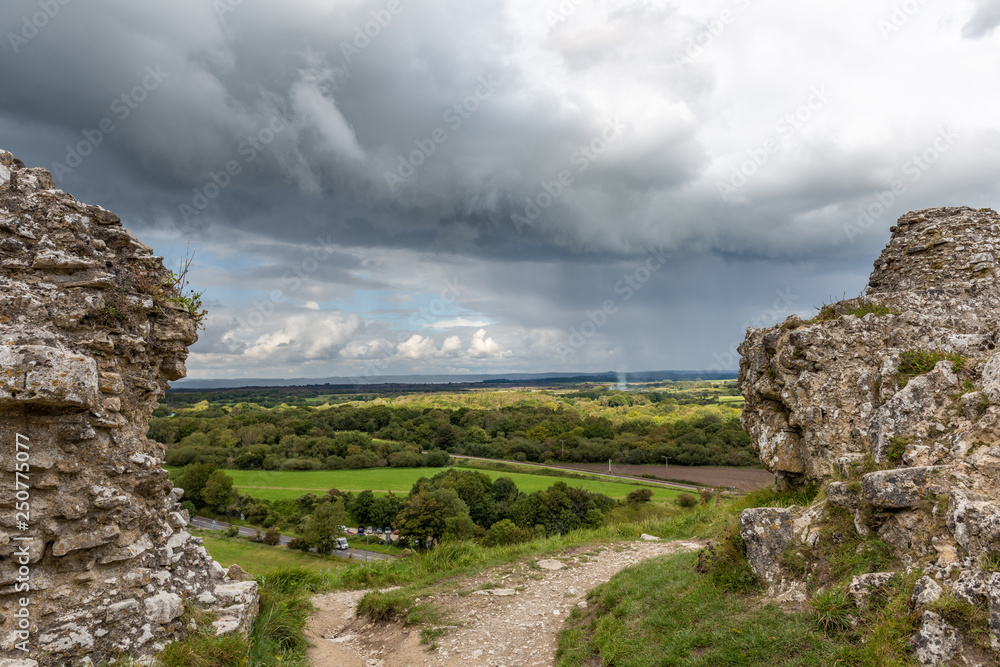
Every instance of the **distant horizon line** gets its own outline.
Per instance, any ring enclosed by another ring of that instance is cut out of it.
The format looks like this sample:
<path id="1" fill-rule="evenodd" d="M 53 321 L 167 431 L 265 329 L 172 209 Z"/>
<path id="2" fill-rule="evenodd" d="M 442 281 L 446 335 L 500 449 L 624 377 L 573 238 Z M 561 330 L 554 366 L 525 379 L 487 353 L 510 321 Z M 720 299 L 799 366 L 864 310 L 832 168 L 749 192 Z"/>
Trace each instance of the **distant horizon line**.
<path id="1" fill-rule="evenodd" d="M 196 387 L 221 388 L 288 386 L 346 385 L 477 383 L 494 380 L 505 381 L 554 379 L 595 378 L 618 380 L 624 375 L 626 381 L 646 381 L 713 379 L 737 379 L 738 369 L 726 370 L 665 370 L 623 371 L 578 371 L 530 373 L 526 372 L 490 373 L 463 373 L 391 374 L 383 375 L 271 378 L 253 377 L 231 378 L 188 378 L 170 383 L 171 388 L 180 389 Z"/>

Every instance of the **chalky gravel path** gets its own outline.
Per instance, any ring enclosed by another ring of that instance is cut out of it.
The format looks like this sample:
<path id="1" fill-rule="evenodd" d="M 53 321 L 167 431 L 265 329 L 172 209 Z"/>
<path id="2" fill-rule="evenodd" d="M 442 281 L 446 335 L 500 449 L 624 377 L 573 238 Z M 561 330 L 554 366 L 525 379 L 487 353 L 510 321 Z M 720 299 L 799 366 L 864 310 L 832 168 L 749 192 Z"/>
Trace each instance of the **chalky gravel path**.
<path id="1" fill-rule="evenodd" d="M 475 667 L 537 667 L 554 665 L 557 635 L 574 607 L 586 607 L 586 594 L 624 568 L 653 557 L 700 549 L 703 544 L 687 541 L 639 541 L 578 548 L 542 560 L 513 563 L 488 570 L 475 577 L 457 583 L 451 591 L 420 599 L 442 608 L 448 631 L 434 639 L 435 651 L 420 643 L 420 630 L 392 624 L 372 623 L 354 616 L 354 607 L 364 591 L 338 592 L 313 597 L 319 611 L 310 619 L 311 664 L 317 667 L 450 667 L 456 665 Z"/>

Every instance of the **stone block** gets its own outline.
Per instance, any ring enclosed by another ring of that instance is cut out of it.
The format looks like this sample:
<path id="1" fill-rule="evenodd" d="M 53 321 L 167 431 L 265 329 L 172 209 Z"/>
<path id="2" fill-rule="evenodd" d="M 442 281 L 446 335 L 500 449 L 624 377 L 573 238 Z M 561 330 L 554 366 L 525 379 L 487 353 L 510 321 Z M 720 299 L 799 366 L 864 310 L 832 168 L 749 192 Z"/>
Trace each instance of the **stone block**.
<path id="1" fill-rule="evenodd" d="M 959 647 L 959 638 L 957 630 L 936 613 L 929 611 L 924 611 L 920 628 L 917 633 L 911 640 L 917 658 L 921 664 L 927 667 L 938 667 L 949 663 L 958 651 Z"/>
<path id="2" fill-rule="evenodd" d="M 916 606 L 926 606 L 938 600 L 943 592 L 942 587 L 933 579 L 928 576 L 922 576 L 915 584 L 911 598 L 912 603 Z"/>
<path id="3" fill-rule="evenodd" d="M 867 502 L 876 507 L 886 509 L 899 509 L 918 506 L 923 500 L 928 486 L 931 482 L 932 474 L 941 468 L 929 467 L 903 468 L 873 472 L 862 476 L 862 496 Z"/>
<path id="4" fill-rule="evenodd" d="M 747 558 L 751 568 L 760 577 L 769 582 L 774 582 L 780 567 L 781 556 L 788 547 L 793 537 L 793 524 L 790 510 L 782 508 L 751 508 L 743 511 L 740 516 L 741 526 L 740 533 L 745 545 Z"/>
<path id="5" fill-rule="evenodd" d="M 1000 506 L 980 495 L 954 488 L 949 496 L 949 505 L 946 517 L 947 526 L 958 544 L 970 555 L 977 555 L 985 552 L 1000 551 Z"/>
<path id="6" fill-rule="evenodd" d="M 61 557 L 72 551 L 76 550 L 93 548 L 107 543 L 117 537 L 120 533 L 120 529 L 116 524 L 102 527 L 92 532 L 80 533 L 64 536 L 57 540 L 53 546 L 52 552 L 54 556 Z"/>
<path id="7" fill-rule="evenodd" d="M 145 612 L 147 619 L 152 622 L 159 624 L 166 624 L 179 617 L 184 613 L 184 603 L 181 597 L 177 594 L 161 591 L 161 592 L 144 600 Z"/>
<path id="8" fill-rule="evenodd" d="M 57 348 L 39 345 L 11 346 L 0 345 L 0 406 L 7 404 L 30 404 L 54 408 L 89 408 L 98 405 L 97 374 L 96 363 L 92 358 Z"/>
<path id="9" fill-rule="evenodd" d="M 859 608 L 867 607 L 872 589 L 876 589 L 885 585 L 894 574 L 891 572 L 881 572 L 858 575 L 854 577 L 848 589 L 848 594 Z"/>

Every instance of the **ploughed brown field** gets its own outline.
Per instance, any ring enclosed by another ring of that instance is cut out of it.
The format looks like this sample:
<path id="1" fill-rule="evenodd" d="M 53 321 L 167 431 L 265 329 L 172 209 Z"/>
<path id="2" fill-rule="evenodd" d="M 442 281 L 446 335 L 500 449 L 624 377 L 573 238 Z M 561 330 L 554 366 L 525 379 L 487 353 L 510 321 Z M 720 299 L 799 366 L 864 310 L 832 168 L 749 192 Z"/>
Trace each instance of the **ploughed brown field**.
<path id="1" fill-rule="evenodd" d="M 659 479 L 682 482 L 691 482 L 713 486 L 733 487 L 743 491 L 751 491 L 774 483 L 774 475 L 766 470 L 758 469 L 669 465 L 667 471 L 663 465 L 637 465 L 613 464 L 613 473 L 639 477 L 646 475 L 653 475 Z M 608 464 L 559 464 L 563 467 L 592 472 L 608 472 Z"/>

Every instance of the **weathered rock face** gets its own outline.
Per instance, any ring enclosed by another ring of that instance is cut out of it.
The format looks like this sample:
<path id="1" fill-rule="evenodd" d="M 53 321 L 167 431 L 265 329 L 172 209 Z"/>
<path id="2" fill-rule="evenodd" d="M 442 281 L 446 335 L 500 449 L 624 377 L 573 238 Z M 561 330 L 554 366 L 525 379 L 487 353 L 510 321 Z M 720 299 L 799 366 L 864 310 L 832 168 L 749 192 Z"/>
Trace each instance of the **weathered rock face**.
<path id="1" fill-rule="evenodd" d="M 893 229 L 892 240 L 877 261 L 865 295 L 825 307 L 817 318 L 806 323 L 794 316 L 777 328 L 749 330 L 741 349 L 740 385 L 747 400 L 742 422 L 757 444 L 763 464 L 784 483 L 830 479 L 839 461 L 848 462 L 869 455 L 883 463 L 894 438 L 910 438 L 902 457 L 911 467 L 965 462 L 978 440 L 993 441 L 1000 418 L 1000 356 L 994 358 L 1000 314 L 1000 284 L 997 279 L 995 255 L 1000 248 L 1000 217 L 994 211 L 947 207 L 906 214 Z M 960 378 L 949 361 L 897 388 L 897 373 L 901 352 L 936 348 L 963 356 L 966 371 Z M 865 309 L 883 309 L 863 315 Z"/>
<path id="2" fill-rule="evenodd" d="M 1000 216 L 990 209 L 944 208 L 908 213 L 892 229 L 892 239 L 877 261 L 864 296 L 825 306 L 815 319 L 805 322 L 794 316 L 775 328 L 749 329 L 741 351 L 740 386 L 747 400 L 742 419 L 765 465 L 785 488 L 813 482 L 826 489 L 825 500 L 807 510 L 793 509 L 790 520 L 837 527 L 834 532 L 796 528 L 792 547 L 808 553 L 807 535 L 834 543 L 820 546 L 833 551 L 853 513 L 853 540 L 877 541 L 890 550 L 900 570 L 909 567 L 923 571 L 909 599 L 922 620 L 911 643 L 920 662 L 932 666 L 960 659 L 975 665 L 974 653 L 982 649 L 928 607 L 946 593 L 990 612 L 988 628 L 994 650 L 1000 649 L 1000 574 L 994 571 L 1000 552 L 1000 352 L 996 351 L 1000 318 L 1000 283 L 997 276 L 997 253 L 1000 249 Z M 860 601 L 866 590 L 885 584 L 892 572 L 856 576 L 849 593 Z"/>
<path id="3" fill-rule="evenodd" d="M 246 631 L 256 612 L 256 583 L 230 583 L 197 539 L 185 531 L 186 517 L 179 509 L 180 490 L 173 489 L 162 466 L 163 446 L 146 438 L 148 419 L 170 380 L 183 377 L 187 346 L 196 340 L 196 321 L 172 288 L 172 275 L 148 247 L 123 228 L 118 217 L 101 207 L 85 205 L 56 189 L 47 170 L 26 168 L 7 153 L 0 150 L 0 469 L 4 481 L 0 485 L 0 659 L 31 659 L 42 665 L 82 664 L 85 659 L 97 662 L 123 654 L 146 657 L 189 630 L 184 616 L 206 592 L 214 600 L 224 631 Z"/>

